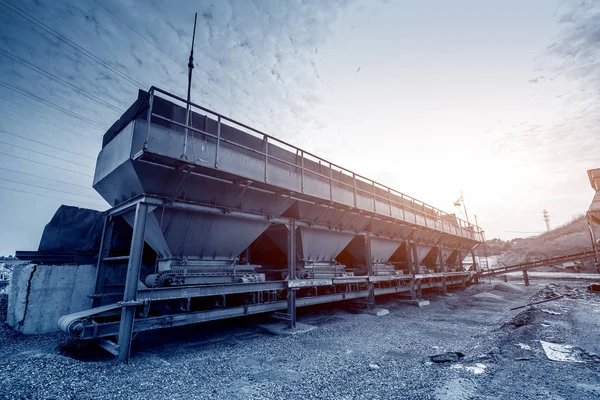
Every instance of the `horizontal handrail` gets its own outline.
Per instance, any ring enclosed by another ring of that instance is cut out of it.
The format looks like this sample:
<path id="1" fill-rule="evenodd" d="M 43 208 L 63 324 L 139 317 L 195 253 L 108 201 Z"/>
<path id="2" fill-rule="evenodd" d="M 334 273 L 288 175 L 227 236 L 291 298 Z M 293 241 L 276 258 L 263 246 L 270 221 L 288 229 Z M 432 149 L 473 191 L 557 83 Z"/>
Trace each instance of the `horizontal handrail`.
<path id="1" fill-rule="evenodd" d="M 357 192 L 365 193 L 374 200 L 379 200 L 402 209 L 406 209 L 427 219 L 429 217 L 442 224 L 455 222 L 458 226 L 454 226 L 461 230 L 466 229 L 474 234 L 480 234 L 484 231 L 479 227 L 453 215 L 452 221 L 441 217 L 452 215 L 426 203 L 364 176 L 351 171 L 291 144 L 217 112 L 202 106 L 159 88 L 152 86 L 148 93 L 153 94 L 157 92 L 215 116 L 220 120 L 224 120 L 251 131 L 261 136 L 266 142 L 271 141 L 284 145 L 296 151 L 296 156 L 301 158 L 301 166 L 266 153 L 223 138 L 191 126 L 186 125 L 154 113 L 150 112 L 152 117 L 156 117 L 181 127 L 210 137 L 219 142 L 226 143 L 265 157 L 265 160 L 274 160 L 315 175 L 329 181 L 331 187 L 334 183 L 353 189 L 355 197 Z M 336 167 L 335 173 L 344 174 L 351 178 L 353 183 L 348 183 L 306 168 L 303 161 L 306 155 L 325 165 L 332 175 Z M 357 179 L 370 186 L 370 190 L 360 188 L 356 183 Z M 376 189 L 386 191 L 387 196 L 376 193 Z M 399 196 L 402 202 L 392 199 L 390 195 Z M 423 207 L 418 209 L 404 202 L 409 201 L 416 206 Z"/>

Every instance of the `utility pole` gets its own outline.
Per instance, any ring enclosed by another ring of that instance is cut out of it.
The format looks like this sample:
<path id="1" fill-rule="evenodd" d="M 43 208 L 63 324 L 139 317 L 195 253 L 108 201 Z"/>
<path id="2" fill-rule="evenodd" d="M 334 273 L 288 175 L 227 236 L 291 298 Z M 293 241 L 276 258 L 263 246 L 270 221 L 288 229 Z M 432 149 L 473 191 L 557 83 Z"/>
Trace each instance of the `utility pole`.
<path id="1" fill-rule="evenodd" d="M 543 215 L 544 221 L 546 226 L 546 230 L 549 231 L 551 230 L 550 223 L 550 218 L 549 213 L 545 208 L 542 213 Z"/>
<path id="2" fill-rule="evenodd" d="M 467 211 L 464 199 L 464 197 L 461 190 L 460 192 L 461 194 L 460 198 L 456 201 L 455 200 L 454 204 L 456 207 L 460 207 L 462 206 L 464 211 L 467 223 L 470 223 L 469 220 Z"/>

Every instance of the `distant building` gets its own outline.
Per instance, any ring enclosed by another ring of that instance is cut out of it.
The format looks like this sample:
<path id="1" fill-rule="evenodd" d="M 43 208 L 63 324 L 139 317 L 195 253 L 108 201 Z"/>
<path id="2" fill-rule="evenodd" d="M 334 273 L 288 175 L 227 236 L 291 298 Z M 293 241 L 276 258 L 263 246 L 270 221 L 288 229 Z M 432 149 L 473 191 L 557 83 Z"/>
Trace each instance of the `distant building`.
<path id="1" fill-rule="evenodd" d="M 6 264 L 4 262 L 0 262 L 0 281 L 6 281 L 10 280 L 11 270 L 7 268 Z"/>

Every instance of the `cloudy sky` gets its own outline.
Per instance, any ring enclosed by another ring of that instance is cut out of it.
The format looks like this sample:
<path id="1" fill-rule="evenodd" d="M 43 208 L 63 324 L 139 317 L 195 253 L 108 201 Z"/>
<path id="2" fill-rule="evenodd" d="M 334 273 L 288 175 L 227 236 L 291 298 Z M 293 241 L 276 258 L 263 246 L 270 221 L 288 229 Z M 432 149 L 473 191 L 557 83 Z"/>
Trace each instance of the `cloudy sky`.
<path id="1" fill-rule="evenodd" d="M 599 149 L 600 7 L 597 1 L 523 0 L 519 1 L 373 0 L 207 1 L 111 0 L 0 0 L 0 255 L 36 249 L 44 226 L 61 203 L 106 210 L 107 205 L 90 187 L 103 132 L 137 96 L 137 89 L 155 85 L 184 96 L 186 88 L 186 69 L 194 12 L 199 12 L 192 99 L 449 212 L 457 212 L 453 205 L 462 188 L 471 219 L 476 214 L 488 237 L 509 238 L 527 236 L 543 230 L 542 209 L 549 209 L 552 225 L 562 224 L 588 207 L 593 195 L 585 171 L 600 166 Z"/>

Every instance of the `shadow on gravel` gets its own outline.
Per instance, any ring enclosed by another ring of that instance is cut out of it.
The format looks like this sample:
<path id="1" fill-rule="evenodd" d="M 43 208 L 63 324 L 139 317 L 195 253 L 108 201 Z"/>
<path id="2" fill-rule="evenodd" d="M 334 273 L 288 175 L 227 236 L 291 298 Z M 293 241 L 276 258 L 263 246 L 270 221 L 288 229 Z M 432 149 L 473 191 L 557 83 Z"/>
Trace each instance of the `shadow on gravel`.
<path id="1" fill-rule="evenodd" d="M 68 342 L 58 345 L 57 349 L 61 355 L 80 361 L 87 362 L 92 362 L 109 361 L 114 360 L 114 356 L 109 353 L 94 343 L 89 341 L 77 340 L 69 340 Z"/>

